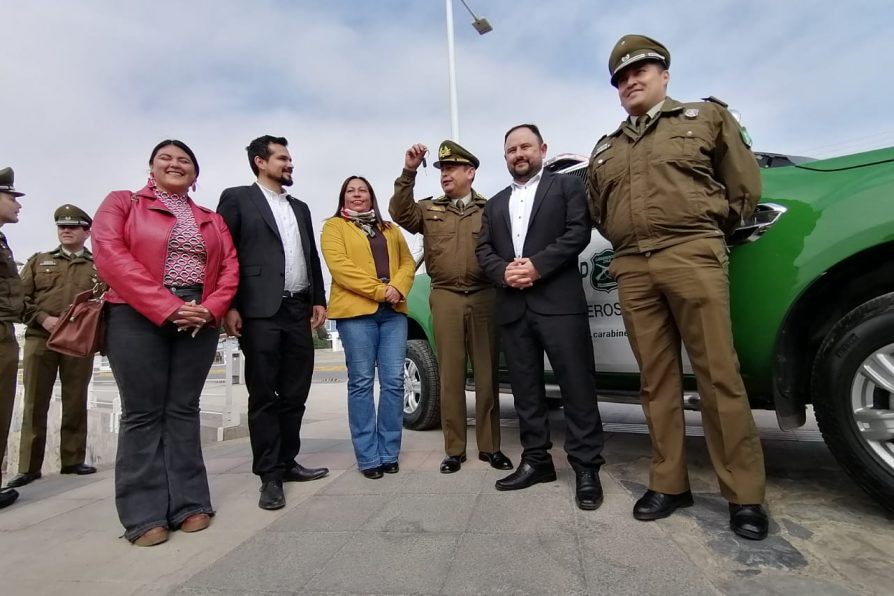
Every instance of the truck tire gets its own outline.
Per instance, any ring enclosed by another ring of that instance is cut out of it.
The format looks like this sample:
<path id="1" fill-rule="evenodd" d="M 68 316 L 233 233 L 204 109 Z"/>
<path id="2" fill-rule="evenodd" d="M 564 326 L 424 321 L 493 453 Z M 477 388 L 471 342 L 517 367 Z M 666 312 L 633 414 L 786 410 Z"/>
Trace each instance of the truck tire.
<path id="1" fill-rule="evenodd" d="M 405 428 L 412 430 L 429 430 L 440 425 L 440 395 L 438 362 L 432 349 L 426 340 L 408 340 L 404 370 L 405 388 L 403 418 Z"/>
<path id="2" fill-rule="evenodd" d="M 866 302 L 850 312 L 834 325 L 819 349 L 812 371 L 811 389 L 817 420 L 824 439 L 833 455 L 849 475 L 887 510 L 894 511 L 894 293 L 889 293 Z"/>

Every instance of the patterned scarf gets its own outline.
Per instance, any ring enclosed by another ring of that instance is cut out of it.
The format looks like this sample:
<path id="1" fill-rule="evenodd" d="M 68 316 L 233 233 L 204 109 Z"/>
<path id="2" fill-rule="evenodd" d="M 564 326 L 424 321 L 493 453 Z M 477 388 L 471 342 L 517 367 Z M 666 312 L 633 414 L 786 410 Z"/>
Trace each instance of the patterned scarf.
<path id="1" fill-rule="evenodd" d="M 373 238 L 377 236 L 377 220 L 375 212 L 371 210 L 366 212 L 357 212 L 343 207 L 340 212 L 343 218 L 352 222 L 364 232 L 368 237 Z"/>

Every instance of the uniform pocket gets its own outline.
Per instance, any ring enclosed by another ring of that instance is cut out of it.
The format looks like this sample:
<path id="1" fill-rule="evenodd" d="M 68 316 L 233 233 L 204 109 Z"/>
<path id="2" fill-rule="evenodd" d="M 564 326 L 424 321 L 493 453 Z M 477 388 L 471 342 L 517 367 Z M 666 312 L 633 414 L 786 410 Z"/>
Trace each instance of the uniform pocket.
<path id="1" fill-rule="evenodd" d="M 34 284 L 36 289 L 40 291 L 46 291 L 59 285 L 58 281 L 60 277 L 60 271 L 54 266 L 50 267 L 44 267 L 37 270 L 34 275 Z"/>
<path id="2" fill-rule="evenodd" d="M 454 233 L 454 227 L 445 219 L 443 215 L 433 214 L 426 214 L 424 217 L 424 229 L 423 234 L 431 236 L 448 236 Z"/>
<path id="3" fill-rule="evenodd" d="M 700 123 L 683 121 L 656 136 L 652 151 L 653 159 L 657 161 L 674 160 L 692 160 L 709 159 L 712 146 L 710 131 L 707 127 Z"/>
<path id="4" fill-rule="evenodd" d="M 611 154 L 603 154 L 591 162 L 590 167 L 592 171 L 591 175 L 595 175 L 601 188 L 605 188 L 606 183 L 614 180 L 626 173 L 627 169 L 624 160 Z"/>

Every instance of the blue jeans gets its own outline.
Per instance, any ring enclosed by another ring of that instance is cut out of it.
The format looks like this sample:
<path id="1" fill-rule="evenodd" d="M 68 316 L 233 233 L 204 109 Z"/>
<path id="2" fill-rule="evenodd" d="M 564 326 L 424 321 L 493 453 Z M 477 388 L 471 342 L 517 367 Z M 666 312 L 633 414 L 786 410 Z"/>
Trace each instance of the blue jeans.
<path id="1" fill-rule="evenodd" d="M 383 303 L 375 314 L 337 320 L 336 325 L 344 347 L 348 376 L 348 407 L 349 425 L 358 466 L 363 471 L 383 464 L 397 462 L 401 443 L 402 423 L 402 407 L 404 392 L 404 377 L 403 373 L 406 349 L 407 323 L 405 314 L 395 312 L 390 306 Z M 379 378 L 379 404 L 376 412 L 373 387 L 377 367 Z"/>

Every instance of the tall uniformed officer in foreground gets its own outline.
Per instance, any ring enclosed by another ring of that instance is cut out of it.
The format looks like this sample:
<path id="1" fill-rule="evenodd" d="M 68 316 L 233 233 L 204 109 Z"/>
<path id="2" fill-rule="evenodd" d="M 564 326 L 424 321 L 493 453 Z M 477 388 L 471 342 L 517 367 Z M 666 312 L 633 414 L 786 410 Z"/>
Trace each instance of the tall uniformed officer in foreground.
<path id="1" fill-rule="evenodd" d="M 496 291 L 479 266 L 475 251 L 486 199 L 471 188 L 480 161 L 463 147 L 447 139 L 439 147 L 438 160 L 433 165 L 439 169 L 443 196 L 415 201 L 413 195 L 416 173 L 428 150 L 425 145 L 415 144 L 406 151 L 403 173 L 395 182 L 395 189 L 389 205 L 389 212 L 394 221 L 410 232 L 422 234 L 426 267 L 432 283 L 430 298 L 434 334 L 440 369 L 441 424 L 444 435 L 446 456 L 440 467 L 441 473 L 455 473 L 466 459 L 466 408 L 465 385 L 467 361 L 471 358 L 476 390 L 476 430 L 479 458 L 497 469 L 512 470 L 513 464 L 500 450 L 499 403 L 496 375 L 498 352 L 495 315 Z"/>
<path id="2" fill-rule="evenodd" d="M 23 296 L 22 285 L 17 266 L 4 234 L 0 231 L 0 462 L 5 454 L 15 398 L 19 356 L 19 348 L 13 324 L 20 321 L 23 308 Z M 6 224 L 18 222 L 18 213 L 22 207 L 17 199 L 25 194 L 15 190 L 13 169 L 8 167 L 0 169 L 0 227 Z M 0 489 L 0 510 L 14 503 L 18 497 L 18 492 L 12 488 Z"/>
<path id="3" fill-rule="evenodd" d="M 21 271 L 25 303 L 23 320 L 27 324 L 23 362 L 24 405 L 19 458 L 19 474 L 8 483 L 12 487 L 24 486 L 41 477 L 47 433 L 47 416 L 57 374 L 60 380 L 62 408 L 60 441 L 61 473 L 83 475 L 95 473 L 97 468 L 84 464 L 86 455 L 88 386 L 93 373 L 93 356 L 77 357 L 60 354 L 48 348 L 46 344 L 61 315 L 81 292 L 94 288 L 99 282 L 92 254 L 84 244 L 89 237 L 92 218 L 80 208 L 68 203 L 55 210 L 54 217 L 60 244 L 55 250 L 32 255 Z"/>
<path id="4" fill-rule="evenodd" d="M 641 400 L 649 426 L 653 452 L 648 490 L 634 505 L 633 516 L 641 521 L 668 517 L 676 509 L 693 505 L 685 459 L 685 428 L 682 405 L 681 338 L 696 374 L 706 441 L 722 495 L 729 501 L 730 527 L 739 536 L 759 540 L 767 536 L 768 519 L 763 507 L 765 474 L 762 450 L 740 373 L 732 336 L 729 308 L 728 252 L 724 237 L 753 212 L 760 195 L 759 169 L 746 134 L 721 101 L 681 103 L 666 96 L 671 53 L 661 43 L 641 35 L 626 35 L 617 42 L 608 61 L 611 81 L 629 118 L 595 145 L 589 165 L 588 186 L 591 213 L 600 232 L 613 244 L 615 255 L 609 270 L 619 284 L 619 295 L 628 338 L 641 370 Z"/>

